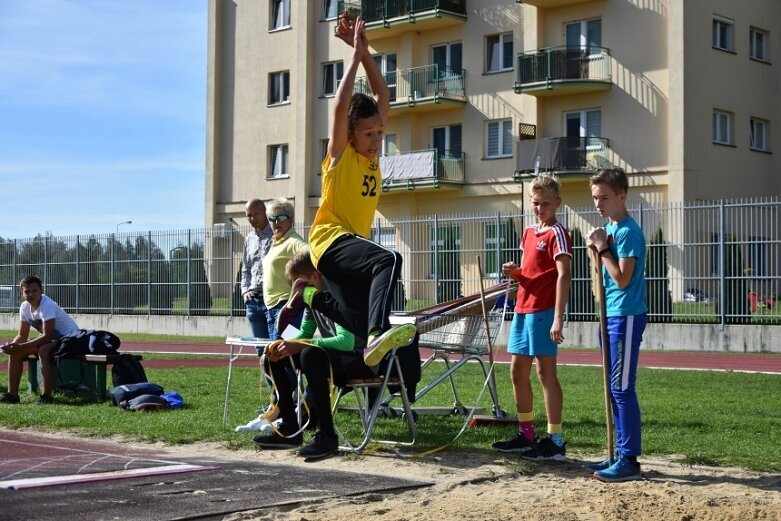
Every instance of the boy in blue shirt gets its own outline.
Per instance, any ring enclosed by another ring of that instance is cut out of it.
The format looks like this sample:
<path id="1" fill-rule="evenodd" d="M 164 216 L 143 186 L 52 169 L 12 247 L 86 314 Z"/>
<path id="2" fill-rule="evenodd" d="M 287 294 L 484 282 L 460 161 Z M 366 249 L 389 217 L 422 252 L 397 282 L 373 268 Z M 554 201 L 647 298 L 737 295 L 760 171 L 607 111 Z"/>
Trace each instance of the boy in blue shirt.
<path id="1" fill-rule="evenodd" d="M 610 390 L 616 437 L 616 459 L 587 465 L 596 479 L 606 482 L 617 482 L 641 479 L 640 466 L 637 459 L 641 452 L 641 417 L 635 386 L 640 344 L 647 321 L 645 272 L 646 244 L 642 230 L 626 210 L 628 183 L 626 173 L 619 167 L 602 169 L 590 179 L 590 189 L 595 206 L 601 217 L 609 219 L 604 228 L 593 229 L 588 236 L 588 245 L 596 249 L 602 261 L 602 276 L 604 281 L 608 340 L 610 346 L 600 346 L 610 352 Z"/>

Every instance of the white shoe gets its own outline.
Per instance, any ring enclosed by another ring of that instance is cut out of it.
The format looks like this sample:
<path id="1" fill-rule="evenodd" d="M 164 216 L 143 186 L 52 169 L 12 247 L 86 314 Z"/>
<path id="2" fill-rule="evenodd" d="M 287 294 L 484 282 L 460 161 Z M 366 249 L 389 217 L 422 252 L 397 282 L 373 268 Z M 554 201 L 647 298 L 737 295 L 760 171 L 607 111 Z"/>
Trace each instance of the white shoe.
<path id="1" fill-rule="evenodd" d="M 244 425 L 237 426 L 234 431 L 239 432 L 263 431 L 265 427 L 271 430 L 271 426 L 268 420 L 263 416 L 265 415 L 261 415 Z"/>
<path id="2" fill-rule="evenodd" d="M 273 425 L 267 422 L 263 425 L 261 427 L 259 430 L 263 433 L 270 433 L 274 432 L 275 427 L 278 431 L 282 423 L 282 422 L 281 418 L 274 421 Z"/>

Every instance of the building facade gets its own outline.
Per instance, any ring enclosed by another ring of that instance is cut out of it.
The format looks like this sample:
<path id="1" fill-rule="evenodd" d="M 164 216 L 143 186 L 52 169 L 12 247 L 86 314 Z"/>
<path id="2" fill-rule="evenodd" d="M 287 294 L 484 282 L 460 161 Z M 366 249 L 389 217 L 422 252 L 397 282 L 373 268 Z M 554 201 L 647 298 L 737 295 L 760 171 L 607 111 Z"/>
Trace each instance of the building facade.
<path id="1" fill-rule="evenodd" d="M 206 226 L 242 217 L 244 201 L 253 197 L 294 199 L 298 221 L 310 222 L 319 204 L 321 167 L 333 98 L 349 48 L 333 36 L 337 13 L 349 9 L 363 13 L 373 53 L 385 74 L 394 97 L 386 130 L 383 164 L 386 181 L 379 211 L 385 217 L 473 211 L 524 210 L 525 186 L 537 172 L 555 173 L 563 181 L 565 205 L 576 207 L 590 204 L 586 178 L 602 165 L 617 164 L 631 173 L 631 204 L 780 194 L 781 184 L 775 152 L 781 145 L 773 127 L 781 118 L 778 66 L 781 5 L 772 0 L 691 2 L 652 0 L 386 0 L 341 1 L 331 0 L 209 0 Z"/>

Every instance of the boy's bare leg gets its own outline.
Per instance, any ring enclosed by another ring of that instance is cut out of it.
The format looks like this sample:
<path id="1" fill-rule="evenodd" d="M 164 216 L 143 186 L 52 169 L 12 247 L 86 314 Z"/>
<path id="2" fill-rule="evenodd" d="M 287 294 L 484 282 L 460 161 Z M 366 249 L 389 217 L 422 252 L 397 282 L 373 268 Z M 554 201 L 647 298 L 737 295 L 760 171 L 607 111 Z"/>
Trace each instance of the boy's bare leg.
<path id="1" fill-rule="evenodd" d="M 529 356 L 517 355 L 513 355 L 510 367 L 514 398 L 518 414 L 533 411 L 533 397 L 530 376 L 531 366 L 533 358 Z"/>
<path id="2" fill-rule="evenodd" d="M 42 394 L 49 396 L 53 396 L 52 395 L 56 373 L 56 367 L 52 361 L 51 354 L 58 343 L 56 340 L 40 346 L 38 351 L 42 373 Z"/>
<path id="3" fill-rule="evenodd" d="M 19 348 L 18 346 L 14 348 L 13 353 L 9 355 L 8 366 L 8 393 L 18 396 L 20 383 L 23 370 L 24 361 L 30 354 L 37 354 L 37 349 L 34 347 Z"/>
<path id="4" fill-rule="evenodd" d="M 543 390 L 546 412 L 549 424 L 560 424 L 562 420 L 563 398 L 562 390 L 557 375 L 557 362 L 555 356 L 536 356 L 537 364 L 537 374 Z"/>

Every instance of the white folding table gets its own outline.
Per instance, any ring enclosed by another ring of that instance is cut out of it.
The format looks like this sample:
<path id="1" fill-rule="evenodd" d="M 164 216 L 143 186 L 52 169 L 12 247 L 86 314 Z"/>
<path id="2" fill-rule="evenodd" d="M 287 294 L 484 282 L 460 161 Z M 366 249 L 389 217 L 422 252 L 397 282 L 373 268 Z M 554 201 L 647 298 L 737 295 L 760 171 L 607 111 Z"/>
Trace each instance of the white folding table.
<path id="1" fill-rule="evenodd" d="M 241 356 L 244 347 L 253 347 L 259 355 L 266 346 L 273 341 L 269 339 L 252 337 L 226 337 L 225 344 L 229 346 L 228 370 L 224 408 L 223 415 L 223 427 L 227 427 L 227 417 L 230 399 L 230 392 L 231 388 L 233 363 Z M 238 352 L 235 351 L 238 346 Z"/>

